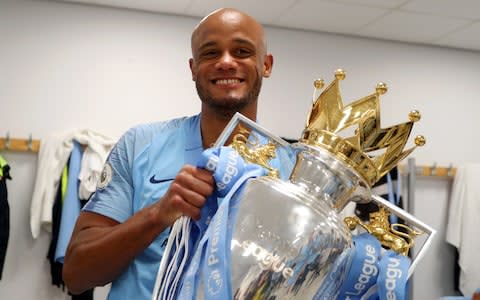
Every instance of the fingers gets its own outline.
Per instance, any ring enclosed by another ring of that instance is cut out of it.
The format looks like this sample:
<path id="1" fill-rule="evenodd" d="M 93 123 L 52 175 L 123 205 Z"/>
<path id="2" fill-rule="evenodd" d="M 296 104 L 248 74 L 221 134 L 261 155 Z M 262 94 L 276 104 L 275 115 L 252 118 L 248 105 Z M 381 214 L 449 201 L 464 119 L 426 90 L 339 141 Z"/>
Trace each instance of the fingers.
<path id="1" fill-rule="evenodd" d="M 199 220 L 201 216 L 201 208 L 192 205 L 188 202 L 178 195 L 173 195 L 170 200 L 171 202 L 170 204 L 172 208 L 172 210 L 176 212 L 175 215 L 177 216 L 173 219 L 176 219 L 182 215 L 187 216 L 195 220 Z"/>
<path id="2" fill-rule="evenodd" d="M 213 191 L 214 185 L 214 180 L 212 175 L 209 171 L 202 169 L 196 168 L 192 166 L 184 166 L 175 178 L 174 183 L 181 186 L 178 188 L 183 188 L 186 194 L 185 196 L 189 202 L 189 196 L 191 196 L 191 192 L 201 195 L 205 197 L 210 195 Z M 192 200 L 195 201 L 197 197 L 192 198 Z"/>
<path id="3" fill-rule="evenodd" d="M 214 186 L 214 180 L 210 171 L 186 165 L 180 171 L 175 178 L 165 196 L 161 203 L 166 206 L 168 211 L 170 211 L 170 216 L 174 215 L 175 219 L 182 215 L 188 216 L 195 220 L 200 219 L 200 210 L 204 205 L 208 196 L 213 192 Z"/>
<path id="4" fill-rule="evenodd" d="M 189 204 L 198 208 L 200 208 L 205 204 L 206 198 L 207 198 L 209 194 L 204 193 L 200 193 L 197 191 L 187 188 L 186 188 L 179 183 L 174 181 L 170 187 L 170 193 L 173 195 L 179 196 L 182 201 L 184 201 Z M 201 185 L 202 190 L 206 190 L 207 188 L 202 184 L 198 184 Z"/>

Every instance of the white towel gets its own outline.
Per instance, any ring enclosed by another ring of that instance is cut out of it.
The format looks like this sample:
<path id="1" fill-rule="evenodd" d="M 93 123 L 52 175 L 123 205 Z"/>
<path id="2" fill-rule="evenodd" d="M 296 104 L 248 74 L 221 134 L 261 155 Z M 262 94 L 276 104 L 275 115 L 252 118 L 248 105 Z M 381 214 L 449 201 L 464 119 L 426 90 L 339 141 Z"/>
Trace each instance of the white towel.
<path id="1" fill-rule="evenodd" d="M 33 238 L 37 238 L 40 234 L 40 230 L 42 223 L 47 231 L 51 232 L 52 207 L 62 171 L 68 160 L 69 155 L 72 149 L 68 144 L 64 143 L 66 135 L 53 135 L 41 141 L 41 145 L 39 153 L 35 183 L 32 198 L 30 212 L 30 224 Z"/>
<path id="2" fill-rule="evenodd" d="M 460 282 L 459 287 L 464 296 L 471 296 L 476 289 L 480 287 L 480 185 L 480 164 L 470 164 L 459 167 L 454 180 L 450 202 L 446 236 L 446 241 L 456 247 L 459 253 L 460 277 Z"/>
<path id="3" fill-rule="evenodd" d="M 87 146 L 83 154 L 79 176 L 80 183 L 79 188 L 79 198 L 85 200 L 89 199 L 92 193 L 95 192 L 103 167 L 109 153 L 115 142 L 110 138 L 90 130 L 84 130 L 75 134 L 74 139 L 80 143 Z"/>

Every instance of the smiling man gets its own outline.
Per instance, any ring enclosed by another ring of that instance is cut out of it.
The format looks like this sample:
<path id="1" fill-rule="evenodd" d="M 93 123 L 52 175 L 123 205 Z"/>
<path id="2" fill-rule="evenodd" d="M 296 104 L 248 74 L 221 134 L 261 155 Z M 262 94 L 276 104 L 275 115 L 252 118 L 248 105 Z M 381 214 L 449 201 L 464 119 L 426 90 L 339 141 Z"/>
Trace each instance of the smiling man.
<path id="1" fill-rule="evenodd" d="M 214 142 L 235 112 L 240 112 L 252 120 L 256 119 L 258 97 L 262 83 L 262 77 L 269 77 L 272 69 L 273 59 L 272 55 L 266 53 L 266 46 L 263 29 L 253 18 L 235 10 L 224 9 L 214 12 L 201 21 L 192 34 L 191 42 L 193 58 L 189 60 L 193 81 L 195 81 L 198 94 L 202 102 L 201 125 L 205 147 Z"/>
<path id="2" fill-rule="evenodd" d="M 66 254 L 64 266 L 64 280 L 72 293 L 79 293 L 93 287 L 113 282 L 108 299 L 151 299 L 155 278 L 168 236 L 170 226 L 182 215 L 198 220 L 201 208 L 213 190 L 214 181 L 210 172 L 194 167 L 204 149 L 214 143 L 232 116 L 238 111 L 251 119 L 256 120 L 258 99 L 263 77 L 270 77 L 274 57 L 266 52 L 266 45 L 262 26 L 251 17 L 235 9 L 220 9 L 205 17 L 193 31 L 191 40 L 192 56 L 189 62 L 193 80 L 202 103 L 200 115 L 133 127 L 124 134 L 112 151 L 106 163 L 96 192 L 84 208 L 77 222 Z"/>

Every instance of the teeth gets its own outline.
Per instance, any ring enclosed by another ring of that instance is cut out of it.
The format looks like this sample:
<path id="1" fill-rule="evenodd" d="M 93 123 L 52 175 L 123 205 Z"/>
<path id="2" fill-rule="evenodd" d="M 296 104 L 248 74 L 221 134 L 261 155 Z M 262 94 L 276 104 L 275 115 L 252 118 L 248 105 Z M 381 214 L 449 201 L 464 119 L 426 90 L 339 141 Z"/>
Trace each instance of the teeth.
<path id="1" fill-rule="evenodd" d="M 216 84 L 221 85 L 235 84 L 240 82 L 240 80 L 238 79 L 220 79 L 216 81 Z"/>

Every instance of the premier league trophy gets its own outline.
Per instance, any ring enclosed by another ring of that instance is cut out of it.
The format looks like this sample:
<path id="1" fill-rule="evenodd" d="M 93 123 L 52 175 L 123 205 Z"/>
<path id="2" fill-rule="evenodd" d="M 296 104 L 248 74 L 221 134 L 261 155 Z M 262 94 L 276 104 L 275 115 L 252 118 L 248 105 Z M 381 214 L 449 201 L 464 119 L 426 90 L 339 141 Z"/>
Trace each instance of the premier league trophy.
<path id="1" fill-rule="evenodd" d="M 192 259 L 183 279 L 179 285 L 183 289 L 175 296 L 198 299 L 337 299 L 352 261 L 353 247 L 351 230 L 359 225 L 378 239 L 381 246 L 406 255 L 416 235 L 428 235 L 424 246 L 410 266 L 409 276 L 433 237 L 434 230 L 412 216 L 379 197 L 371 194 L 370 187 L 416 148 L 403 150 L 415 122 L 421 118 L 417 110 L 410 113 L 408 122 L 387 128 L 380 128 L 380 96 L 387 91 L 386 84 L 378 84 L 375 92 L 344 107 L 340 94 L 339 83 L 346 76 L 342 70 L 337 70 L 334 81 L 315 99 L 304 130 L 298 143 L 291 145 L 241 115 L 236 115 L 217 141 L 216 146 L 222 146 L 238 125 L 248 129 L 251 135 L 266 137 L 267 142 L 262 144 L 240 135 L 234 137 L 231 146 L 245 161 L 263 166 L 269 174 L 245 180 L 242 192 L 237 192 L 239 200 L 225 209 L 220 205 L 207 230 L 205 243 L 200 242 L 196 252 L 200 252 L 199 256 Z M 349 201 L 362 202 L 376 201 L 382 209 L 368 223 L 363 223 L 356 217 L 341 219 L 339 213 Z M 283 155 L 281 151 L 295 154 L 293 169 L 281 164 L 276 169 L 269 159 Z M 393 230 L 385 216 L 391 213 L 400 216 L 408 225 L 399 225 L 403 232 Z M 425 140 L 421 135 L 414 139 L 417 146 L 423 145 Z M 317 91 L 323 87 L 323 81 L 315 81 Z M 279 179 L 285 171 L 290 172 L 287 180 Z M 221 216 L 231 222 L 222 223 Z M 351 128 L 350 135 L 342 132 Z M 220 234 L 223 228 L 228 232 L 224 235 Z M 227 250 L 222 256 L 221 247 Z"/>

